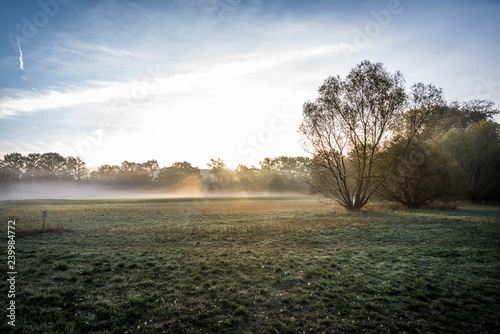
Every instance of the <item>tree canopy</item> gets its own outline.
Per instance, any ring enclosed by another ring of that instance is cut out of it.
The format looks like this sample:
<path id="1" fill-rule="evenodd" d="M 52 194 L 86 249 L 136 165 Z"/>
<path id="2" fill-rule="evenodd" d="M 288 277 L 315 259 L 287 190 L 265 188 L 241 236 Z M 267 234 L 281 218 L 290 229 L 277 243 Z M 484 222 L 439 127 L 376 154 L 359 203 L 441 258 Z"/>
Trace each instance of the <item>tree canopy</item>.
<path id="1" fill-rule="evenodd" d="M 219 191 L 244 193 L 283 192 L 308 193 L 308 188 L 304 180 L 306 173 L 308 158 L 300 157 L 289 157 L 265 158 L 257 167 L 240 165 L 234 169 L 228 168 L 222 159 L 212 159 L 208 165 L 210 169 L 202 170 L 185 161 L 173 163 L 170 167 L 160 167 L 157 161 L 153 159 L 143 162 L 134 162 L 126 160 L 119 165 L 102 164 L 90 173 L 83 159 L 79 157 L 64 157 L 57 153 L 32 153 L 25 155 L 18 153 L 5 154 L 4 160 L 0 160 L 0 192 L 12 189 L 17 183 L 48 182 L 70 182 L 73 187 L 81 184 L 104 185 L 108 188 L 116 187 L 120 190 L 135 189 L 158 191 L 164 192 L 193 191 L 198 193 L 209 192 L 215 190 Z"/>
<path id="2" fill-rule="evenodd" d="M 403 76 L 400 72 L 390 73 L 382 64 L 363 61 L 350 71 L 344 79 L 338 77 L 329 77 L 319 89 L 319 95 L 315 102 L 305 102 L 303 109 L 303 120 L 300 126 L 305 149 L 314 156 L 311 168 L 311 185 L 315 191 L 332 199 L 350 211 L 358 211 L 363 207 L 387 178 L 403 157 L 396 160 L 390 170 L 378 174 L 375 167 L 381 150 L 398 132 L 404 135 L 405 141 L 402 152 L 404 156 L 414 136 L 418 133 L 435 105 L 442 104 L 442 91 L 431 85 L 417 84 L 411 87 L 408 94 L 405 89 Z"/>
<path id="3" fill-rule="evenodd" d="M 475 202 L 485 200 L 489 198 L 499 198 L 500 180 L 500 125 L 496 123 L 483 120 L 477 123 L 472 123 L 465 129 L 452 129 L 445 134 L 443 138 L 443 145 L 454 158 L 457 162 L 463 175 L 462 182 L 463 191 L 468 199 Z"/>

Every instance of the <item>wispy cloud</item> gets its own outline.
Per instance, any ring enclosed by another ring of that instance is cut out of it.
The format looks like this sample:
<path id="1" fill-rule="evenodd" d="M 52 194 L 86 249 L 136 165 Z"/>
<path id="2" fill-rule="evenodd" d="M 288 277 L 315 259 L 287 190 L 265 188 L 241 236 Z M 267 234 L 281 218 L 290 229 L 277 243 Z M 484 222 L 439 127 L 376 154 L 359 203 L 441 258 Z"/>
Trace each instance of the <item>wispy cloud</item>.
<path id="1" fill-rule="evenodd" d="M 19 57 L 20 65 L 20 69 L 24 71 L 25 70 L 24 67 L 23 55 L 20 43 L 18 36 L 16 36 L 19 52 L 20 56 Z"/>
<path id="2" fill-rule="evenodd" d="M 198 87 L 209 87 L 221 81 L 231 81 L 238 77 L 245 77 L 250 74 L 266 70 L 292 62 L 318 58 L 341 53 L 341 49 L 335 45 L 326 45 L 299 50 L 295 49 L 272 52 L 259 52 L 228 57 L 208 65 L 204 61 L 174 66 L 174 73 L 161 67 L 155 69 L 149 68 L 149 73 L 142 81 L 134 80 L 126 82 L 98 82 L 98 87 L 80 87 L 64 92 L 52 90 L 41 93 L 28 91 L 21 91 L 15 92 L 18 97 L 6 97 L 0 100 L 0 118 L 10 117 L 22 113 L 69 107 L 92 103 L 104 103 L 119 99 L 131 100 L 135 102 L 144 102 L 158 96 L 175 93 L 189 91 L 196 92 Z"/>

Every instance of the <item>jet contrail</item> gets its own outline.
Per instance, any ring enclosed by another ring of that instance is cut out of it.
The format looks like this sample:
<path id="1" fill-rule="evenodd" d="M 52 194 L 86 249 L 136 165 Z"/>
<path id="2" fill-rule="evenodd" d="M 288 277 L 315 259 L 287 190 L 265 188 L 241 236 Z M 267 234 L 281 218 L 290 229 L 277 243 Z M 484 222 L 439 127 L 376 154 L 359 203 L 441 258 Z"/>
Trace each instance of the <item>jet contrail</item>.
<path id="1" fill-rule="evenodd" d="M 20 63 L 20 69 L 24 71 L 24 67 L 23 56 L 20 44 L 19 38 L 16 35 L 18 46 L 18 47 L 20 55 L 19 59 Z"/>

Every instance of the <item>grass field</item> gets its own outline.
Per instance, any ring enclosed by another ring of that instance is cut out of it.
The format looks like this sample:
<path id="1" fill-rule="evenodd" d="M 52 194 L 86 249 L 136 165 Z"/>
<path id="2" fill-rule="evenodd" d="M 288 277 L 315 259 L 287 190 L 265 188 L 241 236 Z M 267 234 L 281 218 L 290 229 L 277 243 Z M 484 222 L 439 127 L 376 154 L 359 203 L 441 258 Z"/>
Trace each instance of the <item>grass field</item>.
<path id="1" fill-rule="evenodd" d="M 16 327 L 7 325 L 7 284 L 3 283 L 0 332 L 35 333 L 379 333 L 500 333 L 500 208 L 470 207 L 449 211 L 426 211 L 347 214 L 313 198 L 290 197 L 286 198 L 244 198 L 67 201 L 57 200 L 6 201 L 1 203 L 2 282 L 7 282 L 7 221 L 16 218 Z M 41 232 L 42 211 L 48 211 L 49 231 Z"/>

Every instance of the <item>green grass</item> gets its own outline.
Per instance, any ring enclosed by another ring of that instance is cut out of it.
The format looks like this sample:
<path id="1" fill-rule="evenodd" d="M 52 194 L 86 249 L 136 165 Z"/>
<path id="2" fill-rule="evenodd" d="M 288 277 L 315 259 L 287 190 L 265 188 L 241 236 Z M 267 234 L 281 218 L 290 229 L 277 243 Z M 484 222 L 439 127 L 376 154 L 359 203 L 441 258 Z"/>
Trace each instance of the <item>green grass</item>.
<path id="1" fill-rule="evenodd" d="M 460 208 L 453 211 L 431 211 L 346 214 L 331 206 L 310 198 L 271 198 L 56 201 L 2 201 L 2 262 L 6 264 L 7 220 L 16 216 L 17 321 L 15 329 L 9 328 L 5 314 L 0 324 L 0 332 L 45 333 L 336 333 L 498 333 L 500 326 L 500 209 L 481 207 Z M 40 232 L 42 211 L 48 211 L 49 232 Z M 4 264 L 2 268 L 3 282 L 8 271 Z M 7 298 L 2 297 L 2 309 L 7 308 Z M 7 296 L 6 283 L 2 295 Z"/>

